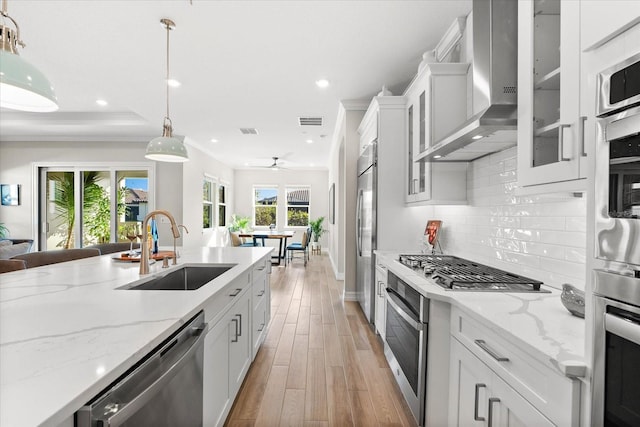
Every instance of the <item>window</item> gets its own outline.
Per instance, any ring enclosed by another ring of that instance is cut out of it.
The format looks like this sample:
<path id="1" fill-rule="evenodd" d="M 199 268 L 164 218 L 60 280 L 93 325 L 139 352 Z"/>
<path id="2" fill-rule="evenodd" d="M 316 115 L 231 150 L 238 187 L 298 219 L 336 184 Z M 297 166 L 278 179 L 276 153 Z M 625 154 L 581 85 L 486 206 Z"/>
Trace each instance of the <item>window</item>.
<path id="1" fill-rule="evenodd" d="M 88 246 L 99 243 L 127 241 L 127 236 L 139 235 L 140 224 L 149 210 L 149 192 L 152 187 L 152 168 L 121 165 L 95 167 L 92 163 L 75 167 L 55 166 L 38 166 L 39 198 L 40 219 L 42 219 L 41 230 L 38 237 L 38 249 L 44 250 L 76 248 Z"/>
<path id="2" fill-rule="evenodd" d="M 308 226 L 309 222 L 309 187 L 286 187 L 287 213 L 287 227 L 302 226 Z"/>
<path id="3" fill-rule="evenodd" d="M 218 197 L 218 227 L 225 227 L 226 225 L 226 185 L 220 184 L 217 191 Z"/>
<path id="4" fill-rule="evenodd" d="M 209 229 L 213 227 L 213 193 L 214 185 L 211 179 L 205 178 L 203 182 L 203 229 Z"/>
<path id="5" fill-rule="evenodd" d="M 254 187 L 254 226 L 268 226 L 272 224 L 276 224 L 277 212 L 278 187 Z"/>

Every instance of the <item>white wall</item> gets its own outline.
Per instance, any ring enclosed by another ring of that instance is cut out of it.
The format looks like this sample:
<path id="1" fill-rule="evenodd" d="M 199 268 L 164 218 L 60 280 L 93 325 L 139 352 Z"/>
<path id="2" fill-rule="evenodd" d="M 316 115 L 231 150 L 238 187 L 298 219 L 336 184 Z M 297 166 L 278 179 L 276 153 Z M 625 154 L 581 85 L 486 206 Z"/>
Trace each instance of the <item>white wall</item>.
<path id="1" fill-rule="evenodd" d="M 202 229 L 202 213 L 203 181 L 206 175 L 215 182 L 227 185 L 227 220 L 229 222 L 233 207 L 234 170 L 212 158 L 202 151 L 192 146 L 188 146 L 190 161 L 184 166 L 182 185 L 180 189 L 182 196 L 182 204 L 180 208 L 182 212 L 183 224 L 188 228 L 189 233 L 183 233 L 183 246 L 188 247 L 213 246 L 224 246 L 228 244 L 228 234 L 225 227 L 217 227 L 207 230 Z M 214 216 L 217 216 L 217 208 L 214 208 Z M 218 197 L 216 192 L 213 197 Z"/>
<path id="2" fill-rule="evenodd" d="M 430 206 L 407 208 L 413 213 L 403 220 L 417 237 L 423 234 L 427 219 L 443 219 L 443 227 L 440 242 L 445 253 L 456 255 L 540 280 L 553 287 L 560 288 L 562 283 L 570 283 L 581 289 L 585 288 L 586 228 L 586 198 L 559 198 L 553 195 L 520 197 L 514 194 L 517 187 L 516 147 L 472 162 L 470 166 L 467 185 L 469 200 L 469 206 Z M 417 240 L 406 244 L 408 249 L 418 250 Z"/>
<path id="3" fill-rule="evenodd" d="M 286 221 L 286 202 L 285 187 L 300 185 L 310 187 L 310 218 L 315 219 L 321 216 L 325 217 L 324 228 L 331 230 L 328 226 L 328 205 L 329 183 L 327 170 L 283 170 L 273 171 L 269 169 L 263 170 L 236 170 L 234 181 L 234 198 L 235 210 L 231 212 L 239 215 L 253 217 L 253 186 L 278 186 L 279 205 L 277 211 L 277 228 L 281 230 L 295 230 L 300 231 L 294 236 L 293 241 L 300 241 L 305 227 L 285 227 Z M 326 251 L 330 231 L 321 238 L 320 243 Z"/>
<path id="4" fill-rule="evenodd" d="M 357 161 L 359 154 L 360 139 L 357 130 L 368 106 L 368 101 L 353 100 L 341 102 L 334 132 L 330 157 L 330 163 L 331 167 L 330 176 L 331 183 L 336 183 L 336 224 L 330 226 L 333 241 L 330 247 L 330 257 L 336 278 L 345 280 L 344 294 L 348 299 L 352 299 L 355 294 L 356 282 L 356 247 L 355 243 L 356 227 L 357 171 Z"/>
<path id="5" fill-rule="evenodd" d="M 155 209 L 165 209 L 172 213 L 178 223 L 186 225 L 190 232 L 176 243 L 183 246 L 222 245 L 226 242 L 215 232 L 202 233 L 202 181 L 205 173 L 222 178 L 233 185 L 233 170 L 227 167 L 196 148 L 188 145 L 190 160 L 187 164 L 175 163 L 151 162 L 144 158 L 146 142 L 107 142 L 103 143 L 91 142 L 11 142 L 1 141 L 0 146 L 0 183 L 21 184 L 21 205 L 16 207 L 0 206 L 0 220 L 9 228 L 11 236 L 17 238 L 35 238 L 37 233 L 33 225 L 36 206 L 34 196 L 35 186 L 32 163 L 46 163 L 67 164 L 72 167 L 87 163 L 100 163 L 104 164 L 129 163 L 155 165 Z M 160 245 L 172 245 L 171 234 L 167 223 L 159 224 Z M 230 213 L 233 208 L 232 198 L 227 206 Z"/>

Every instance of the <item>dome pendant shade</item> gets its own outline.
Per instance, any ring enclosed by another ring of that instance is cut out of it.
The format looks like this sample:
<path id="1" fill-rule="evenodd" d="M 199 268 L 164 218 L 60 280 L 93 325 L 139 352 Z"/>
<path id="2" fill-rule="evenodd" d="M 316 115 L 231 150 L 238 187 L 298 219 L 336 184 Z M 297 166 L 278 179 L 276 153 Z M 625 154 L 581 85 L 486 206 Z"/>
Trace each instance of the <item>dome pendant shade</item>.
<path id="1" fill-rule="evenodd" d="M 172 135 L 172 128 L 170 119 L 165 118 L 165 123 L 163 129 L 163 135 L 152 139 L 148 144 L 146 150 L 145 158 L 156 161 L 171 162 L 185 162 L 189 160 L 187 151 L 182 140 Z"/>
<path id="2" fill-rule="evenodd" d="M 187 151 L 182 140 L 173 136 L 172 122 L 169 117 L 169 86 L 167 83 L 166 88 L 166 115 L 164 119 L 163 130 L 163 136 L 152 139 L 148 144 L 146 151 L 145 158 L 156 161 L 169 162 L 185 162 L 189 160 Z M 169 82 L 169 34 L 171 30 L 175 28 L 175 24 L 172 20 L 164 18 L 160 22 L 166 29 L 166 82 Z"/>
<path id="3" fill-rule="evenodd" d="M 16 110 L 35 112 L 50 112 L 58 110 L 57 99 L 52 85 L 42 72 L 18 55 L 17 45 L 25 46 L 19 39 L 19 30 L 16 22 L 6 13 L 6 4 L 3 4 L 2 16 L 12 21 L 16 27 L 16 31 L 4 25 L 0 25 L 0 107 Z"/>

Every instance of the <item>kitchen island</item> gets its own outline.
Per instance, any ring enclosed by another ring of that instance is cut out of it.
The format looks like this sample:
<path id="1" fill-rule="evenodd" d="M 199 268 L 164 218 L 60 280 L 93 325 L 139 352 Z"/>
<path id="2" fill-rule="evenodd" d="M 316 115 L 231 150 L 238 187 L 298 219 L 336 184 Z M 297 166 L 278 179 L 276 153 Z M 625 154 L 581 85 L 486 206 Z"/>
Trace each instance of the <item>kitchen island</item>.
<path id="1" fill-rule="evenodd" d="M 269 259 L 272 248 L 224 248 L 183 249 L 178 265 L 163 271 L 160 261 L 150 267 L 151 275 L 168 272 L 186 265 L 209 264 L 236 264 L 232 268 L 197 290 L 177 291 L 121 290 L 117 288 L 140 280 L 139 263 L 117 262 L 107 255 L 19 271 L 0 275 L 0 426 L 15 426 L 58 425 L 68 420 L 76 410 L 114 381 L 221 293 L 231 283 L 250 281 L 253 268 Z M 223 307 L 219 312 L 205 313 L 207 323 L 212 323 L 225 312 Z"/>

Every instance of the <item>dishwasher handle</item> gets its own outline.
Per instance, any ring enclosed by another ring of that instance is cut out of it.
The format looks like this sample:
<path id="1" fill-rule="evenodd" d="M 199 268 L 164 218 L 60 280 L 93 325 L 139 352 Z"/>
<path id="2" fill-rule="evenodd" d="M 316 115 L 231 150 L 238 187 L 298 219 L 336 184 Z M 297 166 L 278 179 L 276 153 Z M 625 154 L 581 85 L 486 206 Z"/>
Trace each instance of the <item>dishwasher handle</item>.
<path id="1" fill-rule="evenodd" d="M 173 379 L 180 369 L 194 354 L 202 345 L 206 336 L 207 324 L 203 324 L 202 326 L 194 327 L 192 331 L 193 335 L 190 339 L 183 343 L 184 346 L 189 345 L 188 350 L 165 372 L 148 387 L 109 419 L 109 427 L 115 427 L 120 426 L 129 418 L 148 402 L 149 402 L 154 395 L 161 391 L 168 382 Z"/>
<path id="2" fill-rule="evenodd" d="M 208 326 L 205 322 L 202 312 L 196 320 L 185 326 L 183 330 L 154 351 L 136 370 L 124 377 L 114 386 L 91 404 L 86 405 L 78 411 L 78 427 L 93 425 L 93 421 L 103 422 L 110 427 L 117 427 L 122 425 L 135 414 L 167 385 L 196 354 L 203 346 Z M 117 394 L 119 390 L 124 389 L 131 383 L 145 379 L 140 377 L 149 376 L 149 385 L 122 403 L 110 399 L 109 395 Z M 99 405 L 104 409 L 100 411 L 99 419 L 92 419 L 92 412 L 98 407 L 93 405 Z M 165 359 L 170 366 L 164 370 L 158 368 L 162 366 L 162 359 Z M 105 403 L 99 404 L 100 400 Z"/>

